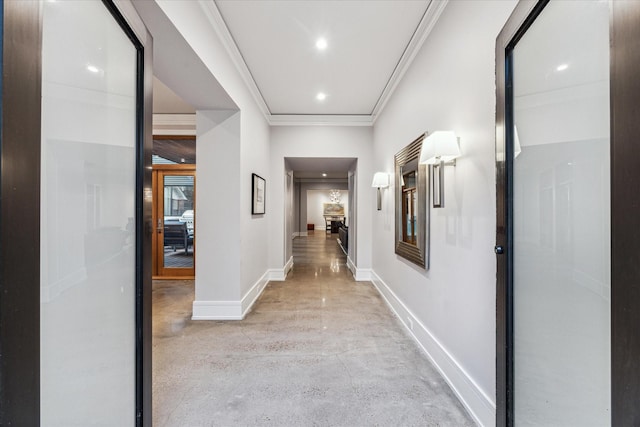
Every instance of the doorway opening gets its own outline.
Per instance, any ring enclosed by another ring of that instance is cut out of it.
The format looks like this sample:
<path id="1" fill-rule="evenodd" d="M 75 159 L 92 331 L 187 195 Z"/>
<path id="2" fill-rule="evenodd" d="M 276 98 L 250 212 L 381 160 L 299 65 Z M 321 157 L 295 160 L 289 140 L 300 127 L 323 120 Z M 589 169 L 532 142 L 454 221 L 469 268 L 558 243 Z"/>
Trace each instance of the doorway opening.
<path id="1" fill-rule="evenodd" d="M 285 216 L 287 223 L 285 227 L 285 260 L 292 259 L 293 239 L 321 233 L 328 239 L 336 240 L 336 245 L 347 255 L 347 264 L 351 270 L 355 270 L 357 236 L 355 231 L 357 226 L 356 209 L 356 184 L 357 158 L 315 158 L 285 157 L 285 167 L 287 175 L 293 182 L 292 186 L 287 184 L 285 202 Z"/>
<path id="2" fill-rule="evenodd" d="M 195 136 L 155 136 L 153 147 L 153 170 L 152 174 L 153 210 L 152 222 L 155 228 L 152 240 L 152 266 L 154 279 L 193 279 L 195 275 L 196 230 L 195 211 L 196 168 L 195 161 Z"/>

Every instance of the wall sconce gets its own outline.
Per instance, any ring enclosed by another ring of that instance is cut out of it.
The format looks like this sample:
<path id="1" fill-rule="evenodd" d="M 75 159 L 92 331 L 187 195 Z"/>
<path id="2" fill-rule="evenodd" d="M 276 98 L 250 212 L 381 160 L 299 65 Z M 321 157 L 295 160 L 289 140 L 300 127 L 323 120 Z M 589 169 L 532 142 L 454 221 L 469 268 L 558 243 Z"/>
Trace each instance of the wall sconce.
<path id="1" fill-rule="evenodd" d="M 431 180 L 433 184 L 433 208 L 440 208 L 444 207 L 444 165 L 450 165 L 455 166 L 455 159 L 460 156 L 460 152 L 458 143 L 458 139 L 453 131 L 437 131 L 428 135 L 423 142 L 419 163 L 431 165 L 432 176 Z"/>
<path id="2" fill-rule="evenodd" d="M 377 210 L 381 210 L 381 193 L 380 189 L 389 187 L 389 174 L 382 172 L 376 172 L 373 179 L 372 187 L 377 187 Z"/>

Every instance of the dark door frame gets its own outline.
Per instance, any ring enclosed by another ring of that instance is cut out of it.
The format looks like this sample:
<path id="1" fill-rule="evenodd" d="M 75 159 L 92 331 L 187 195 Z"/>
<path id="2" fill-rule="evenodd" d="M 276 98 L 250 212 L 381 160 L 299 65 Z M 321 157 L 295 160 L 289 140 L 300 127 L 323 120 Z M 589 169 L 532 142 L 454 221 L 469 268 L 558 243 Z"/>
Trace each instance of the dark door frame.
<path id="1" fill-rule="evenodd" d="M 0 63 L 0 201 L 0 425 L 40 425 L 40 262 L 41 91 L 42 14 L 40 1 L 0 0 L 0 47 L 2 51 Z M 143 45 L 118 9 L 111 0 L 102 1 L 137 49 L 137 81 L 136 238 L 136 334 L 135 338 L 136 354 L 136 413 L 130 415 L 137 426 L 151 426 L 151 196 L 144 191 L 151 188 L 152 54 L 152 40 L 148 31 Z"/>
<path id="2" fill-rule="evenodd" d="M 640 144 L 636 143 L 640 130 L 640 82 L 637 78 L 637 71 L 640 67 L 640 50 L 637 43 L 640 38 L 640 2 L 624 1 L 610 1 L 610 32 L 611 206 L 611 415 L 612 425 L 640 425 L 640 405 L 636 404 L 640 392 L 640 333 L 637 326 L 640 322 L 640 265 L 638 258 L 640 251 L 640 158 Z M 496 426 L 513 426 L 513 360 L 513 180 L 513 137 L 512 100 L 511 53 L 515 45 L 550 0 L 520 0 L 496 41 L 496 164 L 497 198 L 496 251 L 497 257 L 496 312 Z"/>

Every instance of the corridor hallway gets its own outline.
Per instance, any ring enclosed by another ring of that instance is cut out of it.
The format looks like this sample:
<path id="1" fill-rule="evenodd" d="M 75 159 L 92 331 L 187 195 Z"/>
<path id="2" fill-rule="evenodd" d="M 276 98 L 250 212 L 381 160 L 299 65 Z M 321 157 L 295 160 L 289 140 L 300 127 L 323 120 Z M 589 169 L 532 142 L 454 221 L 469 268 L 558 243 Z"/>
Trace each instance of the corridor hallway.
<path id="1" fill-rule="evenodd" d="M 355 282 L 346 266 L 346 258 L 336 242 L 336 236 L 317 231 L 308 237 L 299 237 L 294 240 L 294 267 L 284 282 L 270 282 L 244 321 L 190 321 L 193 281 L 155 281 L 153 287 L 153 423 L 154 427 L 175 426 L 459 426 L 473 425 L 472 421 L 444 381 L 429 363 L 425 355 L 403 329 L 370 282 Z"/>

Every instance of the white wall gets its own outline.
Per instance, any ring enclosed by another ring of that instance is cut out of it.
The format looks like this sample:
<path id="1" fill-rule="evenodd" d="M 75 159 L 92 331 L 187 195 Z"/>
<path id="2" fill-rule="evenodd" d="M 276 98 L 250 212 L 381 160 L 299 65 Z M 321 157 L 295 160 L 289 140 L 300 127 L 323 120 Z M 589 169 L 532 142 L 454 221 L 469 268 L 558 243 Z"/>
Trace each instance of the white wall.
<path id="1" fill-rule="evenodd" d="M 196 279 L 194 317 L 207 317 L 207 310 L 195 306 L 206 301 L 239 301 L 241 297 L 240 290 L 240 262 L 241 248 L 239 232 L 241 225 L 240 180 L 228 178 L 236 175 L 240 165 L 240 112 L 206 111 L 197 111 L 196 116 L 197 138 L 196 150 L 197 166 L 195 222 L 196 220 Z M 224 185 L 206 185 L 213 182 L 224 183 Z M 203 167 L 199 159 L 204 159 L 207 166 Z"/>
<path id="2" fill-rule="evenodd" d="M 307 190 L 307 224 L 314 224 L 316 229 L 321 230 L 325 230 L 325 220 L 323 214 L 323 203 L 331 203 L 330 196 L 331 190 Z M 340 202 L 344 207 L 345 215 L 343 216 L 347 217 L 348 212 L 348 191 L 344 190 L 340 190 L 342 195 Z"/>
<path id="3" fill-rule="evenodd" d="M 375 209 L 374 192 L 370 185 L 373 174 L 371 166 L 372 150 L 372 129 L 367 127 L 315 126 L 277 126 L 271 128 L 270 167 L 276 183 L 268 188 L 267 195 L 273 201 L 271 205 L 274 211 L 270 212 L 269 231 L 269 263 L 272 268 L 282 268 L 286 263 L 284 247 L 284 193 L 285 157 L 358 158 L 356 175 L 363 178 L 356 180 L 361 187 L 357 193 L 357 220 L 359 229 L 364 230 L 357 238 L 357 260 L 353 260 L 359 270 L 368 271 L 371 266 L 371 237 L 367 230 L 371 230 L 371 214 Z"/>
<path id="4" fill-rule="evenodd" d="M 206 126 L 197 130 L 197 168 L 198 172 L 196 210 L 198 233 L 196 268 L 196 300 L 194 304 L 194 319 L 241 318 L 267 282 L 269 229 L 269 218 L 274 214 L 268 189 L 283 181 L 271 177 L 269 166 L 269 126 L 236 67 L 213 23 L 207 4 L 198 2 L 181 2 L 158 0 L 160 8 L 237 106 L 240 112 L 221 128 L 205 107 L 199 106 L 198 126 Z M 256 173 L 267 180 L 266 215 L 251 216 L 251 173 Z M 221 153 L 212 146 L 206 148 L 203 144 L 217 144 L 215 133 L 237 134 L 236 146 L 228 146 Z M 212 214 L 214 209 L 227 213 L 223 222 L 219 225 L 211 223 L 220 216 Z M 225 238 L 215 233 L 224 223 L 226 227 Z M 218 186 L 229 186 L 233 191 L 221 191 Z M 189 70 L 184 68 L 183 79 L 189 79 Z M 193 81 L 190 87 L 198 91 L 198 83 Z M 177 93 L 185 99 L 197 97 Z M 284 216 L 280 208 L 276 214 L 280 219 Z M 227 162 L 224 167 L 219 168 L 221 162 Z M 228 197 L 217 197 L 223 192 Z"/>
<path id="5" fill-rule="evenodd" d="M 372 228 L 374 283 L 380 288 L 429 353 L 478 422 L 488 425 L 495 424 L 495 301 L 496 265 L 493 250 L 495 239 L 495 40 L 515 5 L 515 1 L 450 1 L 435 27 L 374 126 L 374 164 L 372 170 L 393 173 L 393 155 L 425 131 L 454 130 L 459 136 L 462 155 L 455 168 L 447 167 L 445 174 L 446 208 L 431 210 L 431 268 L 426 272 L 394 254 L 394 234 L 393 185 L 383 193 L 383 210 L 373 214 Z"/>

